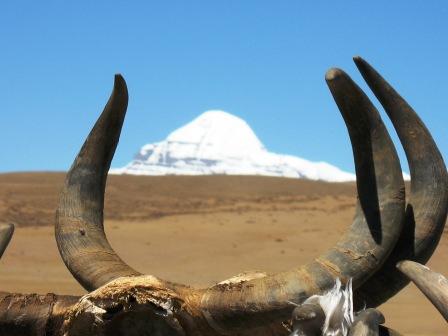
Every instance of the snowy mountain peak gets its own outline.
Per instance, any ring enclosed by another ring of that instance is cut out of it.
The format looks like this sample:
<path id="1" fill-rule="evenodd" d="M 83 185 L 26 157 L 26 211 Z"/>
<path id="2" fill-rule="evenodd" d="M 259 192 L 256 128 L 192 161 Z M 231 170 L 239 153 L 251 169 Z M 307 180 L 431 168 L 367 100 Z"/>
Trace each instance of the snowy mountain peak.
<path id="1" fill-rule="evenodd" d="M 339 169 L 324 162 L 311 162 L 294 156 L 277 154 L 267 151 L 249 125 L 242 119 L 224 111 L 216 110 L 211 110 L 205 112 L 190 122 L 169 134 L 165 141 L 144 145 L 131 163 L 121 169 L 112 169 L 110 173 L 144 175 L 165 175 L 169 174 L 182 175 L 202 175 L 219 174 L 242 175 L 261 175 L 291 177 L 331 181 L 351 181 L 355 179 L 355 175 L 344 172 Z"/>
<path id="2" fill-rule="evenodd" d="M 242 119 L 226 112 L 218 110 L 211 110 L 205 112 L 186 125 L 174 131 L 167 137 L 166 141 L 172 143 L 177 143 L 190 146 L 196 151 L 193 155 L 199 158 L 203 157 L 212 158 L 216 155 L 218 160 L 221 156 L 232 157 L 239 157 L 248 153 L 264 150 L 263 145 L 247 123 Z"/>

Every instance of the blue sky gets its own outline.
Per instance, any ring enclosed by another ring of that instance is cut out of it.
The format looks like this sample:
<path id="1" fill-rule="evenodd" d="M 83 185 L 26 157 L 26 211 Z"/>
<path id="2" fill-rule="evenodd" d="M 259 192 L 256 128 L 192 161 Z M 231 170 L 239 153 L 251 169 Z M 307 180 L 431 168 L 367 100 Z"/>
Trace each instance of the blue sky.
<path id="1" fill-rule="evenodd" d="M 361 55 L 379 70 L 414 107 L 428 126 L 446 159 L 448 152 L 448 136 L 446 130 L 448 122 L 448 66 L 448 1 L 275 1 L 249 0 L 205 1 L 15 1 L 0 1 L 0 97 L 1 101 L 0 146 L 0 172 L 40 170 L 67 170 L 108 98 L 112 85 L 114 73 L 122 73 L 127 81 L 130 95 L 128 114 L 113 165 L 118 168 L 128 162 L 143 144 L 162 140 L 168 133 L 209 109 L 222 109 L 241 117 L 248 122 L 268 149 L 276 152 L 296 155 L 312 160 L 323 160 L 350 171 L 354 171 L 351 149 L 345 126 L 324 81 L 325 70 L 333 66 L 344 68 L 362 87 L 366 88 L 351 59 L 355 55 Z M 399 153 L 404 164 L 405 160 L 400 146 Z"/>

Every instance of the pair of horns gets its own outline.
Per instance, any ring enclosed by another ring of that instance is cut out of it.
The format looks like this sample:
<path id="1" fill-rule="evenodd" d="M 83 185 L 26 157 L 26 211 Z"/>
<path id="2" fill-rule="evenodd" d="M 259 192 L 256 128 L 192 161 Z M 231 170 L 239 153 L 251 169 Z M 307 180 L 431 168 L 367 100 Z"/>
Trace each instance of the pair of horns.
<path id="1" fill-rule="evenodd" d="M 411 173 L 411 191 L 406 209 L 402 172 L 396 151 L 378 112 L 365 94 L 342 70 L 332 69 L 327 72 L 326 81 L 347 126 L 353 150 L 357 178 L 358 202 L 353 223 L 338 243 L 328 251 L 306 265 L 284 272 L 246 281 L 236 284 L 218 284 L 201 292 L 201 310 L 209 323 L 217 330 L 235 329 L 289 319 L 291 312 L 289 301 L 300 303 L 310 296 L 332 288 L 337 277 L 343 280 L 353 279 L 354 297 L 358 305 L 373 307 L 383 303 L 407 284 L 407 280 L 395 268 L 397 261 L 408 259 L 425 263 L 434 251 L 443 230 L 448 205 L 447 174 L 443 160 L 430 134 L 415 112 L 369 64 L 357 56 L 354 62 L 391 119 L 406 153 Z M 66 266 L 83 287 L 91 291 L 119 277 L 141 275 L 120 259 L 108 242 L 103 227 L 103 215 L 104 197 L 107 175 L 119 138 L 127 107 L 128 95 L 125 80 L 116 74 L 112 94 L 103 112 L 90 133 L 67 175 L 56 216 L 56 238 L 59 250 Z"/>

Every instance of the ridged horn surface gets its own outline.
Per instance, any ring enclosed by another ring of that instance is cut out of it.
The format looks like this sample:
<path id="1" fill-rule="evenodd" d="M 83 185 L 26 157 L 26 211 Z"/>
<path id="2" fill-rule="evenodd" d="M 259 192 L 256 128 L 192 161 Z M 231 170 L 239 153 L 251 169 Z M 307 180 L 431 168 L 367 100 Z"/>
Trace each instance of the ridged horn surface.
<path id="1" fill-rule="evenodd" d="M 126 84 L 121 75 L 116 75 L 112 93 L 102 113 L 87 138 L 66 177 L 65 184 L 61 193 L 56 218 L 55 234 L 59 251 L 67 267 L 73 275 L 84 288 L 91 291 L 118 277 L 137 275 L 141 274 L 134 270 L 121 260 L 109 244 L 104 231 L 103 221 L 104 195 L 108 171 L 118 142 L 128 103 L 128 94 Z"/>
<path id="2" fill-rule="evenodd" d="M 447 171 L 441 155 L 429 131 L 413 109 L 409 105 L 368 63 L 358 56 L 354 60 L 360 72 L 390 118 L 404 148 L 409 165 L 411 177 L 411 189 L 408 201 L 403 231 L 397 244 L 389 257 L 380 270 L 354 293 L 355 305 L 358 309 L 364 306 L 375 307 L 385 302 L 408 284 L 409 280 L 396 269 L 397 262 L 407 259 L 424 264 L 429 260 L 439 241 L 445 224 L 448 206 L 448 186 Z"/>
<path id="3" fill-rule="evenodd" d="M 11 239 L 14 232 L 14 225 L 12 224 L 0 224 L 0 258 L 1 258 L 9 243 Z"/>
<path id="4" fill-rule="evenodd" d="M 448 323 L 448 280 L 442 275 L 431 270 L 427 267 L 415 262 L 406 260 L 398 263 L 396 267 L 414 283 L 439 311 Z"/>
<path id="5" fill-rule="evenodd" d="M 354 154 L 359 200 L 353 224 L 338 243 L 326 253 L 304 266 L 285 272 L 236 284 L 212 286 L 202 297 L 202 310 L 210 325 L 223 334 L 230 329 L 245 329 L 250 325 L 265 324 L 271 321 L 282 321 L 290 318 L 292 308 L 288 301 L 300 304 L 311 295 L 320 293 L 333 287 L 337 277 L 344 282 L 351 278 L 355 287 L 359 286 L 380 267 L 389 254 L 396 242 L 401 231 L 401 225 L 404 215 L 404 184 L 397 153 L 377 111 L 363 92 L 342 70 L 332 69 L 326 75 L 327 83 L 343 116 L 349 132 Z"/>

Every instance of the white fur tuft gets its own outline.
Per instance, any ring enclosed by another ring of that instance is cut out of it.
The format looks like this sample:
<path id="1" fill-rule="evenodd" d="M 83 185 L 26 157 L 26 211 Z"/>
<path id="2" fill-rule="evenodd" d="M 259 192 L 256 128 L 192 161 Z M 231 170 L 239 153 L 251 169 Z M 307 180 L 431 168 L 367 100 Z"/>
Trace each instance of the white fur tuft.
<path id="1" fill-rule="evenodd" d="M 325 321 L 322 327 L 322 336 L 347 336 L 354 319 L 353 311 L 352 282 L 351 278 L 347 283 L 346 286 L 342 286 L 340 280 L 336 279 L 334 287 L 330 290 L 322 295 L 314 295 L 308 298 L 304 303 L 319 304 L 324 312 L 325 314 Z M 297 335 L 297 331 L 295 331 L 290 335 Z"/>

